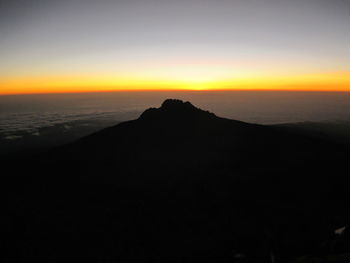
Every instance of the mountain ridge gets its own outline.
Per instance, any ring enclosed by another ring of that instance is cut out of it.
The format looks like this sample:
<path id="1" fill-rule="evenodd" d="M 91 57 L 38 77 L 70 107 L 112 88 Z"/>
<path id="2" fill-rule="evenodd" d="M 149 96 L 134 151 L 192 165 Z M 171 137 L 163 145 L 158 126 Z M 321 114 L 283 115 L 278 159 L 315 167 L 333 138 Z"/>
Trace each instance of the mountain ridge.
<path id="1" fill-rule="evenodd" d="M 157 144 L 153 146 L 146 140 L 151 140 L 155 142 L 160 141 L 165 145 L 170 144 L 175 140 L 181 140 L 174 144 L 180 144 L 184 143 L 184 150 L 186 147 L 185 139 L 188 144 L 205 143 L 208 145 L 224 147 L 236 147 L 244 152 L 249 151 L 255 151 L 259 147 L 272 147 L 283 148 L 285 143 L 290 147 L 295 148 L 299 145 L 312 151 L 312 144 L 319 148 L 321 144 L 333 148 L 333 144 L 309 136 L 305 136 L 275 127 L 253 124 L 219 117 L 212 113 L 200 109 L 194 106 L 189 102 L 168 99 L 158 108 L 150 108 L 144 111 L 138 119 L 127 121 L 105 129 L 81 139 L 71 145 L 77 144 L 80 148 L 84 143 L 93 144 L 96 150 L 99 146 L 108 148 L 117 140 L 121 145 L 114 144 L 115 148 L 119 148 L 123 145 L 127 147 L 126 142 L 137 147 L 137 143 L 145 144 L 148 147 L 154 148 L 162 145 Z M 317 151 L 318 155 L 324 151 Z"/>
<path id="2" fill-rule="evenodd" d="M 192 105 L 189 101 L 185 102 L 181 100 L 177 99 L 166 99 L 161 105 L 159 108 L 150 108 L 146 110 L 141 114 L 139 118 L 141 119 L 145 119 L 154 117 L 155 118 L 160 117 L 162 113 L 164 115 L 168 115 L 165 117 L 179 117 L 186 118 L 192 116 L 196 116 L 198 117 L 200 115 L 208 117 L 212 117 L 217 116 L 213 113 L 208 112 L 210 111 L 205 111 Z"/>
<path id="3" fill-rule="evenodd" d="M 319 253 L 319 248 L 336 226 L 349 222 L 350 216 L 346 209 L 350 197 L 344 182 L 346 175 L 341 172 L 346 166 L 348 152 L 334 144 L 310 137 L 291 133 L 278 128 L 225 119 L 195 107 L 191 103 L 178 100 L 167 100 L 158 108 L 148 109 L 137 118 L 102 130 L 68 145 L 22 160 L 6 164 L 13 177 L 7 177 L 9 181 L 1 184 L 8 201 L 8 215 L 15 224 L 7 237 L 15 247 L 21 247 L 21 254 L 26 254 L 29 248 L 21 246 L 21 242 L 29 242 L 45 249 L 41 256 L 46 260 L 52 250 L 66 258 L 71 253 L 79 258 L 82 254 L 76 247 L 76 237 L 84 249 L 84 259 L 89 262 L 105 262 L 112 258 L 124 262 L 219 262 L 232 262 L 233 250 L 245 255 L 248 263 L 267 261 L 272 250 L 284 262 L 290 262 L 299 256 L 312 253 Z M 22 233 L 20 225 L 23 220 L 28 230 Z M 33 254 L 28 258 L 37 260 L 37 256 Z M 64 237 L 58 233 L 68 233 Z"/>

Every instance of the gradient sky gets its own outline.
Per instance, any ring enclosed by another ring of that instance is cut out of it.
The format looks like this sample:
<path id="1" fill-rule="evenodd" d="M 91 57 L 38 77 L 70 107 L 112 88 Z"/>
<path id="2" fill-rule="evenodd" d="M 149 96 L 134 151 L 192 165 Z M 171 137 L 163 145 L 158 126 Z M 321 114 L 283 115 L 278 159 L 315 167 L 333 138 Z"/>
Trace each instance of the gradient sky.
<path id="1" fill-rule="evenodd" d="M 52 1 L 44 0 L 0 0 L 0 94 L 21 93 L 143 89 L 286 89 L 319 90 L 350 90 L 350 0 L 186 0 L 69 0 Z"/>

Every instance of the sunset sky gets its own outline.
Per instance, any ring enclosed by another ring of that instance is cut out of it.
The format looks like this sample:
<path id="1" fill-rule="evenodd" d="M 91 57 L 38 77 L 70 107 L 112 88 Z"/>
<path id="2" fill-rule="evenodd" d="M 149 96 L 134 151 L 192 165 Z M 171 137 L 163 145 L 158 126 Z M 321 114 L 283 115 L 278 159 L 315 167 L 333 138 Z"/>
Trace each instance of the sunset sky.
<path id="1" fill-rule="evenodd" d="M 350 91 L 350 1 L 346 0 L 184 0 L 66 0 L 56 1 L 0 0 L 0 94 L 126 90 L 138 90 L 187 89 L 194 90 L 217 89 L 258 89 Z"/>

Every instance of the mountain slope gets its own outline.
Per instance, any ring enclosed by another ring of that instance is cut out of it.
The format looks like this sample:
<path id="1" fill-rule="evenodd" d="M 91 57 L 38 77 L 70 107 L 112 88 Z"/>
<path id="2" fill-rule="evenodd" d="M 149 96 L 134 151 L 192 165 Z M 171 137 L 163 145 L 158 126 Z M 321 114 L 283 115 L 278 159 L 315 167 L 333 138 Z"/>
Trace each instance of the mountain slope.
<path id="1" fill-rule="evenodd" d="M 266 262 L 273 252 L 283 263 L 303 254 L 317 253 L 318 247 L 338 225 L 348 222 L 347 203 L 349 199 L 347 188 L 343 183 L 347 176 L 342 170 L 346 165 L 348 150 L 342 146 L 308 136 L 293 133 L 279 128 L 252 124 L 221 118 L 179 100 L 166 100 L 161 107 L 148 109 L 137 119 L 108 128 L 65 146 L 53 149 L 44 155 L 31 156 L 6 166 L 11 168 L 12 177 L 5 177 L 3 192 L 8 201 L 4 219 L 11 223 L 7 236 L 10 249 L 19 248 L 19 254 L 36 261 L 69 257 L 92 262 L 194 262 L 233 262 L 236 253 L 244 254 L 248 262 Z M 38 255 L 33 252 L 33 247 L 40 247 L 45 251 Z M 23 222 L 26 226 L 25 231 L 19 227 Z"/>
<path id="2" fill-rule="evenodd" d="M 77 151 L 72 158 L 81 159 L 90 158 L 110 158 L 114 159 L 118 156 L 134 150 L 139 153 L 145 152 L 145 158 L 166 159 L 163 153 L 167 152 L 178 159 L 182 159 L 191 152 L 197 155 L 187 157 L 198 160 L 197 154 L 206 159 L 206 153 L 212 157 L 224 153 L 232 162 L 234 157 L 244 159 L 254 156 L 256 162 L 259 157 L 265 159 L 266 155 L 271 155 L 275 158 L 279 158 L 279 152 L 283 154 L 294 159 L 299 160 L 310 157 L 319 157 L 329 155 L 326 150 L 340 148 L 332 144 L 316 139 L 311 136 L 305 136 L 291 133 L 278 128 L 252 124 L 217 117 L 213 114 L 199 109 L 189 103 L 176 100 L 166 100 L 159 109 L 153 108 L 147 110 L 136 120 L 125 122 L 113 127 L 108 128 L 82 139 L 66 148 L 65 151 Z M 155 155 L 149 152 L 158 150 L 163 151 Z M 177 156 L 172 153 L 179 151 Z"/>

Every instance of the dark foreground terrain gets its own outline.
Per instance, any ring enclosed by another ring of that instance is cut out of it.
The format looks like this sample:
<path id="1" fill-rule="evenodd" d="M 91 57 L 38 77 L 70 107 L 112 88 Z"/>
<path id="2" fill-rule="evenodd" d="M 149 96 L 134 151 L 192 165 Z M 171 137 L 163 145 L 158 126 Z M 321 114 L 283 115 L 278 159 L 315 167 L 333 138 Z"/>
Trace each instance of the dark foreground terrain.
<path id="1" fill-rule="evenodd" d="M 350 240 L 347 227 L 350 221 L 349 197 L 350 193 L 347 186 L 349 150 L 347 146 L 284 127 L 256 125 L 217 117 L 212 113 L 198 109 L 188 102 L 167 99 L 161 107 L 148 109 L 136 120 L 121 123 L 88 136 L 68 145 L 51 149 L 42 153 L 30 154 L 2 161 L 1 192 L 0 256 L 3 262 L 283 262 L 350 262 Z"/>

